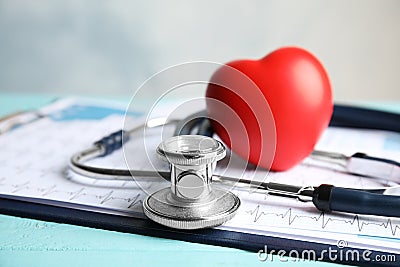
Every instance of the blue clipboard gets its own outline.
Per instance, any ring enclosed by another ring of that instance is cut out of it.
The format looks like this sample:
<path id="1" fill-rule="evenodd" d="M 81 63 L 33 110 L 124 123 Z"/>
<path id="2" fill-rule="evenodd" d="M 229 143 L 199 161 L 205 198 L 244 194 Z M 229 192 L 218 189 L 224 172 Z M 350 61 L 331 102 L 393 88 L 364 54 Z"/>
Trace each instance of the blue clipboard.
<path id="1" fill-rule="evenodd" d="M 304 252 L 311 250 L 315 251 L 320 256 L 322 251 L 327 251 L 331 245 L 274 237 L 251 234 L 215 229 L 207 229 L 191 231 L 183 230 L 171 229 L 155 223 L 147 219 L 114 215 L 78 209 L 60 207 L 55 205 L 41 204 L 31 202 L 0 197 L 0 213 L 10 215 L 60 223 L 64 223 L 89 227 L 144 235 L 149 236 L 166 238 L 191 242 L 236 248 L 256 252 L 263 251 L 266 245 L 269 251 L 274 250 L 276 253 L 281 250 L 285 251 L 287 256 L 293 249 L 306 258 L 312 256 Z M 395 114 L 386 112 L 354 107 L 339 105 L 335 105 L 333 115 L 329 126 L 387 130 L 388 131 L 400 132 L 400 114 Z M 345 257 L 336 259 L 335 263 L 347 264 L 365 266 L 398 266 L 400 259 L 400 254 L 387 253 L 379 251 L 371 251 L 370 259 L 378 255 L 396 255 L 396 262 L 376 262 L 366 261 L 362 259 L 358 261 L 348 261 Z M 328 255 L 322 253 L 322 257 L 317 260 L 332 262 Z M 356 249 L 351 247 L 346 247 L 342 249 L 344 255 L 348 251 Z"/>

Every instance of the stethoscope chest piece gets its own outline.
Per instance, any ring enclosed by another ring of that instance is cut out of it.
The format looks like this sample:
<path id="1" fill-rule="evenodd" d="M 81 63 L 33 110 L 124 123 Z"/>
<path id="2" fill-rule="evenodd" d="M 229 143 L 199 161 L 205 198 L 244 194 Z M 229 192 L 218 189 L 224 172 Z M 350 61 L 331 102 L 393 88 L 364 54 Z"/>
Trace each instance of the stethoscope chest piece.
<path id="1" fill-rule="evenodd" d="M 157 149 L 157 154 L 164 160 L 168 161 L 171 165 L 171 188 L 165 188 L 150 195 L 144 200 L 143 205 L 145 215 L 152 220 L 166 226 L 179 229 L 197 229 L 217 226 L 224 223 L 232 218 L 235 214 L 240 205 L 240 201 L 238 197 L 231 192 L 217 188 L 213 188 L 212 183 L 212 176 L 216 166 L 216 162 L 225 157 L 226 153 L 224 146 L 218 141 L 212 138 L 198 135 L 182 135 L 173 137 L 161 143 Z"/>

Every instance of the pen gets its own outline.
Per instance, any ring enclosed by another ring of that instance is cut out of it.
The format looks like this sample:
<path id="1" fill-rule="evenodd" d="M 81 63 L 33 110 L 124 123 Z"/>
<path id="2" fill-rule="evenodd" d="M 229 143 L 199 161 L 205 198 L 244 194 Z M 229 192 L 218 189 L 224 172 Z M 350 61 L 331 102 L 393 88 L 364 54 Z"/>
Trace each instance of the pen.
<path id="1" fill-rule="evenodd" d="M 12 113 L 0 118 L 0 135 L 13 129 L 21 125 L 30 123 L 41 118 L 45 117 L 45 115 L 38 113 L 40 112 L 34 111 L 18 111 L 13 113 Z"/>

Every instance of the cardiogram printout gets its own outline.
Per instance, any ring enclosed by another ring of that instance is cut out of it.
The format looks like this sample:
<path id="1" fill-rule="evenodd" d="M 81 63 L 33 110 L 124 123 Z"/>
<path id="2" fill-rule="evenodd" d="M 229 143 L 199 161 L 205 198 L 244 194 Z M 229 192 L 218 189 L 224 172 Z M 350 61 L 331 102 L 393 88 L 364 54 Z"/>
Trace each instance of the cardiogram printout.
<path id="1" fill-rule="evenodd" d="M 37 111 L 37 118 L 0 135 L 0 196 L 5 198 L 29 200 L 35 202 L 96 211 L 127 216 L 144 217 L 142 210 L 142 200 L 150 193 L 170 185 L 167 181 L 159 178 L 135 181 L 100 181 L 77 175 L 69 170 L 68 165 L 71 155 L 90 146 L 95 141 L 123 127 L 125 107 L 114 103 L 72 98 L 60 100 Z M 330 244 L 336 244 L 340 239 L 352 247 L 400 253 L 400 220 L 396 218 L 333 213 L 327 214 L 319 212 L 312 204 L 253 191 L 239 186 L 232 186 L 231 190 L 240 197 L 242 203 L 236 216 L 232 220 L 217 228 L 220 229 Z M 386 186 L 386 182 L 346 174 L 314 166 L 309 159 L 289 171 L 278 173 L 256 170 L 250 166 L 242 174 L 244 162 L 232 154 L 228 169 L 224 159 L 219 165 L 216 172 L 230 176 L 256 179 L 260 176 L 263 180 L 296 185 L 310 185 L 317 186 L 323 183 L 333 184 L 339 186 L 368 188 Z M 374 156 L 384 157 L 400 161 L 400 134 L 378 131 L 329 128 L 324 133 L 316 148 L 322 150 L 344 153 L 350 155 L 356 152 L 364 152 Z M 123 149 L 115 152 L 109 156 L 88 162 L 89 165 L 113 168 L 133 167 L 140 169 L 159 169 L 168 170 L 167 164 L 156 158 L 154 151 L 160 140 L 160 136 L 155 132 L 149 132 L 150 136 L 146 152 L 135 146 L 142 143 L 138 138 L 128 142 Z M 138 125 L 144 121 L 140 112 L 130 112 L 128 119 L 132 125 Z M 29 116 L 35 118 L 34 114 Z"/>

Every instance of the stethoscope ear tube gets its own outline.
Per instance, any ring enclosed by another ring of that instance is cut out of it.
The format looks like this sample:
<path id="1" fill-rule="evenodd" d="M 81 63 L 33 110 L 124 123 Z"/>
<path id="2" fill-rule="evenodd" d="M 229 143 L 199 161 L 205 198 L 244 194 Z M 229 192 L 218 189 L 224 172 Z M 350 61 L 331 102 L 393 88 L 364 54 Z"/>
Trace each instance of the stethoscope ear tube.
<path id="1" fill-rule="evenodd" d="M 330 121 L 329 126 L 364 129 L 371 129 L 391 131 L 396 132 L 400 132 L 400 114 L 393 113 L 359 107 L 357 107 L 335 104 L 333 113 Z M 190 132 L 194 127 L 196 125 L 202 124 L 201 128 L 198 132 L 205 136 L 213 136 L 213 130 L 207 118 L 207 114 L 205 110 L 196 113 L 191 115 L 180 122 L 176 128 L 174 135 L 190 134 Z"/>
<path id="2" fill-rule="evenodd" d="M 348 106 L 335 104 L 333 114 L 329 126 L 344 127 L 366 129 L 386 130 L 387 131 L 400 132 L 400 114 L 393 113 L 358 107 Z"/>
<path id="3" fill-rule="evenodd" d="M 373 193 L 360 190 L 337 187 L 324 184 L 314 189 L 313 198 L 312 200 L 315 206 L 320 210 L 324 212 L 328 212 L 335 211 L 351 213 L 382 216 L 395 217 L 400 217 L 400 197 L 392 195 L 385 195 L 377 193 Z"/>

